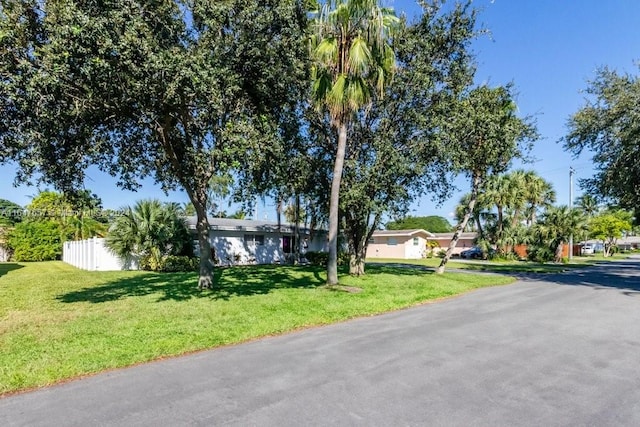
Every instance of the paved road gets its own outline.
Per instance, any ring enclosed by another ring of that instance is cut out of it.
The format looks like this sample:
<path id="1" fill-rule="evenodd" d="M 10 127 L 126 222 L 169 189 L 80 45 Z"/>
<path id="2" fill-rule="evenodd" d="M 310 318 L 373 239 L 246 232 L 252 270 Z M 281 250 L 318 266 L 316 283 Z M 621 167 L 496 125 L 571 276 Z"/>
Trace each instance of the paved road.
<path id="1" fill-rule="evenodd" d="M 493 426 L 640 425 L 640 262 L 636 260 L 593 268 L 583 272 L 548 276 L 544 281 L 526 277 L 515 285 L 480 290 L 458 298 L 377 317 L 363 319 L 121 370 L 26 394 L 0 399 L 0 426 L 66 425 L 89 426 L 185 425 L 292 426 L 322 425 L 389 426 L 414 425 L 443 426 Z"/>

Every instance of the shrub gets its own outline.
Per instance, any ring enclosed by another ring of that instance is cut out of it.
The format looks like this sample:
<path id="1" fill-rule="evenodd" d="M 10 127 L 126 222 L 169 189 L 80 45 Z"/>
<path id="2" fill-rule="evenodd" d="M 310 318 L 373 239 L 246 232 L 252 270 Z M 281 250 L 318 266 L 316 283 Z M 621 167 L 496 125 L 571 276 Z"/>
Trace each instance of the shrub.
<path id="1" fill-rule="evenodd" d="M 446 256 L 446 252 L 448 252 L 444 249 L 440 249 L 437 254 L 438 257 L 440 258 L 444 258 Z"/>
<path id="2" fill-rule="evenodd" d="M 543 246 L 534 246 L 532 245 L 527 248 L 527 257 L 530 261 L 539 262 L 541 263 L 550 261 L 555 258 L 555 254 L 553 250 L 547 247 Z"/>
<path id="3" fill-rule="evenodd" d="M 12 259 L 15 261 L 40 261 L 57 260 L 61 258 L 62 252 L 62 232 L 61 225 L 54 221 L 47 220 L 43 221 L 25 221 L 18 223 L 8 235 L 7 241 L 8 245 L 13 251 L 13 255 Z"/>
<path id="4" fill-rule="evenodd" d="M 319 252 L 310 251 L 305 254 L 305 258 L 308 260 L 311 265 L 320 266 L 326 267 L 328 262 L 328 252 Z M 347 252 L 339 252 L 337 262 L 339 266 L 344 266 L 349 264 L 350 256 Z"/>
<path id="5" fill-rule="evenodd" d="M 346 252 L 340 252 L 338 253 L 337 262 L 338 266 L 344 266 L 349 265 L 350 261 L 350 254 Z"/>
<path id="6" fill-rule="evenodd" d="M 196 271 L 199 267 L 199 260 L 197 257 L 181 256 L 177 256 L 171 255 L 163 258 L 163 265 L 161 271 L 166 272 L 183 272 Z"/>
<path id="7" fill-rule="evenodd" d="M 320 266 L 326 266 L 328 261 L 328 253 L 326 252 L 320 252 L 310 251 L 305 254 L 306 259 L 308 260 L 311 265 Z"/>
<path id="8" fill-rule="evenodd" d="M 199 259 L 196 257 L 182 256 L 169 255 L 158 258 L 151 256 L 146 256 L 141 258 L 139 264 L 140 269 L 148 271 L 161 272 L 187 272 L 196 271 L 199 266 Z"/>

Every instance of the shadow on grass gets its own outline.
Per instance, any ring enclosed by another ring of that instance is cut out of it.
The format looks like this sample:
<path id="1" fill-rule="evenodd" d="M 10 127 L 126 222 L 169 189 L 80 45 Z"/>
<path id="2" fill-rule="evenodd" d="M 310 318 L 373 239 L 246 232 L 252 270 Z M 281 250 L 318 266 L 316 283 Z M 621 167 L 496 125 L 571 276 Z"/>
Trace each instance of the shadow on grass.
<path id="1" fill-rule="evenodd" d="M 150 295 L 159 295 L 158 301 L 172 300 L 177 301 L 183 301 L 195 298 L 209 298 L 213 300 L 227 300 L 233 297 L 267 294 L 276 289 L 291 288 L 313 288 L 323 285 L 324 281 L 320 275 L 322 268 L 314 267 L 253 266 L 249 267 L 218 268 L 214 269 L 214 282 L 216 288 L 209 290 L 198 290 L 197 285 L 197 273 L 146 273 L 129 278 L 125 278 L 113 281 L 100 285 L 62 294 L 56 298 L 60 301 L 66 303 L 86 302 L 99 303 L 118 300 L 127 297 L 140 297 Z"/>
<path id="2" fill-rule="evenodd" d="M 11 271 L 23 268 L 23 266 L 19 264 L 15 263 L 0 263 L 0 277 L 6 274 Z"/>

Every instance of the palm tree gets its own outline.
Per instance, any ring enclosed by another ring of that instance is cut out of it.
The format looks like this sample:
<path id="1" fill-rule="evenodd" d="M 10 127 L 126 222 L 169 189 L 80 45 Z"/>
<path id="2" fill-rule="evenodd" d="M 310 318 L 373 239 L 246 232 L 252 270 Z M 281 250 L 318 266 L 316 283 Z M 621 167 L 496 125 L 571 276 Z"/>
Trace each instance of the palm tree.
<path id="1" fill-rule="evenodd" d="M 477 231 L 479 236 L 483 236 L 485 232 L 484 228 L 486 221 L 490 221 L 494 219 L 494 214 L 489 211 L 490 205 L 485 193 L 480 193 L 477 197 L 473 210 L 470 215 L 467 225 L 463 231 Z M 471 195 L 472 194 L 468 193 L 463 195 L 455 209 L 455 220 L 459 223 L 461 223 L 468 208 Z"/>
<path id="2" fill-rule="evenodd" d="M 564 243 L 568 242 L 571 235 L 580 233 L 586 230 L 586 219 L 579 209 L 571 209 L 565 205 L 558 207 L 551 207 L 546 210 L 541 220 L 537 225 L 537 232 L 542 241 L 555 251 L 555 262 L 562 262 L 562 247 Z"/>
<path id="3" fill-rule="evenodd" d="M 76 216 L 67 217 L 63 223 L 63 227 L 66 237 L 70 237 L 75 240 L 80 240 L 95 237 L 103 237 L 106 235 L 107 229 L 106 225 L 92 218 L 81 215 Z"/>
<path id="4" fill-rule="evenodd" d="M 311 52 L 313 60 L 312 73 L 312 96 L 315 104 L 328 112 L 332 126 L 337 132 L 337 148 L 331 187 L 329 217 L 329 258 L 327 268 L 327 285 L 334 285 L 338 283 L 337 270 L 337 244 L 339 213 L 339 193 L 343 167 L 347 145 L 347 132 L 352 116 L 370 103 L 376 91 L 381 97 L 386 83 L 395 67 L 395 56 L 390 43 L 391 33 L 399 22 L 392 9 L 381 7 L 376 0 L 328 0 L 322 6 L 315 19 L 315 32 L 311 40 Z"/>
<path id="5" fill-rule="evenodd" d="M 140 200 L 132 207 L 122 208 L 123 214 L 118 216 L 110 228 L 106 238 L 106 245 L 117 255 L 123 258 L 135 257 L 148 258 L 157 266 L 164 255 L 172 255 L 189 254 L 191 247 L 191 239 L 182 215 L 182 207 L 176 203 L 163 204 L 157 200 Z"/>
<path id="6" fill-rule="evenodd" d="M 588 218 L 592 218 L 594 216 L 599 212 L 600 208 L 594 196 L 587 194 L 585 194 L 577 198 L 576 203 L 577 205 Z"/>
<path id="7" fill-rule="evenodd" d="M 527 224 L 531 225 L 536 223 L 538 209 L 545 209 L 551 207 L 556 200 L 556 194 L 551 183 L 550 183 L 533 171 L 529 171 L 525 173 L 526 194 L 526 200 L 527 204 L 526 211 L 526 216 Z"/>

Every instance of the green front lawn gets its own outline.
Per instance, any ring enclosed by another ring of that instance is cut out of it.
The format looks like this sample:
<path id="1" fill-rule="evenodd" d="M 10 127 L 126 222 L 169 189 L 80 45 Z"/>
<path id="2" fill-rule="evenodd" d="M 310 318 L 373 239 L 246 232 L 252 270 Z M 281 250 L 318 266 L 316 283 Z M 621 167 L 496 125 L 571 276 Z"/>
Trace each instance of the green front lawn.
<path id="1" fill-rule="evenodd" d="M 341 276 L 341 284 L 362 288 L 360 293 L 334 292 L 323 287 L 325 274 L 322 268 L 273 266 L 243 267 L 216 270 L 219 290 L 199 292 L 195 287 L 197 277 L 191 273 L 159 274 L 144 272 L 88 272 L 79 270 L 61 262 L 18 264 L 0 262 L 0 394 L 49 384 L 65 379 L 160 358 L 242 341 L 310 326 L 320 325 L 397 309 L 487 286 L 511 283 L 514 279 L 506 277 L 452 273 L 439 276 L 432 273 L 379 265 L 367 267 L 368 274 L 361 278 Z"/>

